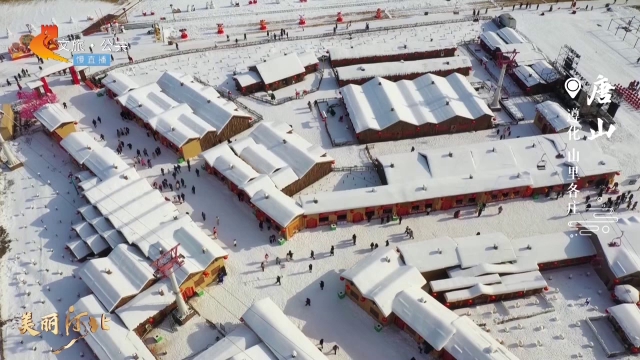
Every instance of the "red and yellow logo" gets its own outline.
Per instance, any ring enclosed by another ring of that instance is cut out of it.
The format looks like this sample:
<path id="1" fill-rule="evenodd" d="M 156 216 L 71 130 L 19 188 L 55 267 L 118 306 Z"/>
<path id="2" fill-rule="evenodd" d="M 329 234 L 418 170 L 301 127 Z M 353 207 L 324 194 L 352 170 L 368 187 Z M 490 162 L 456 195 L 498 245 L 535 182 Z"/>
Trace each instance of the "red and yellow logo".
<path id="1" fill-rule="evenodd" d="M 51 50 L 58 48 L 56 40 L 58 37 L 58 29 L 57 25 L 41 25 L 41 33 L 35 37 L 34 37 L 29 46 L 30 50 L 36 55 L 43 59 L 49 59 L 61 62 L 70 62 L 68 59 L 56 54 Z"/>

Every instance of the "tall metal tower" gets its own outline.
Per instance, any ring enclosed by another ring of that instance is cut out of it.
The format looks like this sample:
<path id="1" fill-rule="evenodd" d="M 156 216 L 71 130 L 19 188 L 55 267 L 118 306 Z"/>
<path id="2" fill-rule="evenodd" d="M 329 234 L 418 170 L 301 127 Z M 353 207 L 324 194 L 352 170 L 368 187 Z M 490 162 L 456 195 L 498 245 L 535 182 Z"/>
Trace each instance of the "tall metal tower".
<path id="1" fill-rule="evenodd" d="M 151 265 L 155 270 L 154 275 L 158 276 L 167 277 L 170 279 L 172 287 L 176 297 L 177 308 L 175 313 L 175 318 L 180 325 L 185 324 L 195 313 L 190 310 L 183 298 L 175 275 L 175 270 L 182 266 L 184 264 L 184 260 L 179 257 L 178 250 L 179 244 L 165 252 L 156 260 Z"/>
<path id="2" fill-rule="evenodd" d="M 500 110 L 500 104 L 499 104 L 502 87 L 507 68 L 507 67 L 515 65 L 515 57 L 519 53 L 515 50 L 508 52 L 498 52 L 497 55 L 498 56 L 497 63 L 501 70 L 498 82 L 496 91 L 494 94 L 494 98 L 490 106 L 492 110 Z"/>

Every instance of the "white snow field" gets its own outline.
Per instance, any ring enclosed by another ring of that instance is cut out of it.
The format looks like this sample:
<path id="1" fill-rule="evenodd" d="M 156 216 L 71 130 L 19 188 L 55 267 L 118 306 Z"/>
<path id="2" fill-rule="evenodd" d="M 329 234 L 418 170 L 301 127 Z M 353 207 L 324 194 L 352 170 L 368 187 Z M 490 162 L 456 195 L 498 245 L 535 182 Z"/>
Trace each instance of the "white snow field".
<path id="1" fill-rule="evenodd" d="M 185 203 L 177 207 L 183 213 L 195 214 L 192 219 L 209 234 L 220 216 L 217 243 L 230 253 L 224 284 L 207 287 L 203 295 L 189 302 L 200 315 L 175 332 L 166 321 L 147 335 L 145 341 L 160 333 L 165 341 L 150 347 L 164 359 L 188 359 L 212 345 L 218 335 L 210 324 L 221 324 L 230 332 L 240 323 L 239 319 L 254 301 L 269 297 L 312 342 L 325 341 L 324 354 L 335 344 L 341 347 L 334 359 L 425 359 L 412 339 L 392 325 L 376 333 L 374 320 L 351 301 L 338 299 L 337 292 L 345 288 L 338 275 L 366 256 L 371 242 L 393 246 L 410 241 L 402 234 L 405 224 L 415 231 L 416 241 L 444 236 L 458 237 L 499 231 L 512 238 L 567 231 L 567 221 L 582 219 L 582 214 L 566 217 L 566 201 L 525 199 L 502 202 L 505 211 L 498 216 L 497 204 L 489 205 L 484 216 L 477 218 L 471 208 L 463 209 L 461 219 L 453 219 L 452 211 L 405 217 L 402 225 L 373 223 L 339 225 L 335 232 L 326 227 L 302 231 L 283 246 L 268 245 L 268 233 L 260 231 L 252 210 L 242 203 L 219 181 L 202 171 L 199 177 L 183 168 L 182 178 L 196 187 L 196 195 L 187 194 Z M 180 51 L 227 44 L 226 37 L 214 35 L 217 22 L 225 22 L 232 41 L 246 33 L 250 42 L 267 36 L 257 30 L 260 18 L 271 22 L 270 29 L 287 28 L 291 37 L 331 33 L 337 11 L 342 11 L 358 30 L 368 20 L 372 28 L 408 24 L 409 28 L 360 34 L 339 36 L 303 40 L 272 42 L 268 44 L 169 57 L 115 70 L 130 75 L 142 85 L 155 81 L 166 70 L 187 73 L 235 92 L 231 72 L 286 53 L 312 51 L 321 56 L 329 47 L 419 41 L 442 37 L 460 41 L 478 36 L 485 24 L 467 22 L 430 26 L 410 27 L 414 23 L 461 18 L 451 13 L 453 1 L 360 1 L 312 0 L 304 4 L 293 0 L 259 0 L 259 4 L 231 7 L 228 1 L 214 0 L 215 10 L 204 10 L 205 2 L 144 0 L 129 13 L 131 22 L 149 22 L 167 16 L 166 27 L 187 28 L 192 40 L 180 43 Z M 68 307 L 91 292 L 75 274 L 80 266 L 64 248 L 69 238 L 71 224 L 79 219 L 75 208 L 85 204 L 66 177 L 69 172 L 79 172 L 62 149 L 41 132 L 11 141 L 11 147 L 26 166 L 10 173 L 3 169 L 0 184 L 2 191 L 0 223 L 10 233 L 11 249 L 0 261 L 0 316 L 3 321 L 1 358 L 27 360 L 96 358 L 83 340 L 56 357 L 50 350 L 68 342 L 71 338 L 44 333 L 42 338 L 19 334 L 20 315 L 31 310 L 38 326 L 40 317 L 57 311 L 63 319 Z M 472 319 L 488 323 L 492 336 L 500 338 L 512 353 L 523 360 L 572 358 L 601 359 L 605 356 L 583 318 L 601 313 L 612 304 L 608 293 L 590 266 L 542 272 L 550 286 L 555 312 L 501 325 L 493 324 L 491 312 L 499 303 L 470 308 Z M 592 1 L 595 10 L 570 15 L 567 2 L 541 17 L 534 9 L 513 11 L 519 30 L 553 61 L 562 45 L 568 43 L 582 55 L 578 68 L 591 82 L 600 74 L 622 85 L 640 77 L 640 70 L 635 63 L 640 52 L 606 29 L 612 18 L 640 15 L 636 10 L 619 4 L 606 13 L 603 1 Z M 116 129 L 128 126 L 132 133 L 123 141 L 133 143 L 133 151 L 125 150 L 121 158 L 130 165 L 136 149 L 152 149 L 158 146 L 139 126 L 120 120 L 118 104 L 106 97 L 99 97 L 85 86 L 70 86 L 70 76 L 50 76 L 50 86 L 79 123 L 78 128 L 97 139 L 103 133 L 106 147 L 116 149 Z M 309 142 L 326 148 L 338 167 L 371 166 L 362 145 L 332 147 L 322 121 L 306 107 L 307 101 L 336 97 L 338 90 L 332 72 L 326 68 L 320 89 L 305 98 L 274 106 L 243 97 L 241 101 L 269 121 L 284 121 Z M 56 20 L 63 35 L 88 27 L 87 15 L 105 14 L 127 6 L 104 2 L 59 0 L 0 4 L 0 32 L 7 26 L 13 35 L 0 34 L 0 46 L 5 47 L 26 31 L 25 23 L 38 25 Z M 610 140 L 603 136 L 597 140 L 605 153 L 617 157 L 623 168 L 619 180 L 623 190 L 637 191 L 625 181 L 640 174 L 640 157 L 637 150 L 640 139 L 640 114 L 625 105 L 616 114 L 617 129 Z M 462 144 L 499 140 L 493 130 L 370 145 L 372 156 L 376 156 Z M 301 194 L 379 185 L 375 172 L 362 167 L 352 172 L 335 172 L 305 190 Z M 177 53 L 173 46 L 155 44 L 145 29 L 128 30 L 121 38 L 132 43 L 131 56 L 136 59 Z M 39 66 L 33 58 L 0 64 L 0 82 L 10 79 L 13 85 L 0 87 L 0 103 L 15 102 L 17 89 L 12 77 L 23 67 L 36 74 Z M 165 149 L 152 168 L 138 170 L 151 183 L 161 178 L 159 169 L 171 167 L 177 159 Z M 529 122 L 512 126 L 512 136 L 538 136 L 539 130 Z M 519 97 L 517 105 L 530 121 L 533 117 L 533 101 Z M 473 82 L 491 79 L 474 58 Z M 193 3 L 197 11 L 177 14 L 174 23 L 169 4 L 181 9 Z M 274 265 L 275 257 L 283 258 L 290 249 L 296 256 L 282 268 Z M 386 9 L 391 18 L 371 20 L 377 7 Z M 306 14 L 309 25 L 304 31 L 297 26 L 298 14 Z M 461 2 L 461 15 L 470 15 L 474 3 Z M 294 85 L 275 92 L 278 97 L 293 95 Z M 311 76 L 298 88 L 317 86 L 318 79 Z M 514 302 L 496 312 L 519 312 Z M 114 53 L 116 65 L 127 61 L 125 53 Z M 104 39 L 104 34 L 85 38 L 97 45 Z M 270 261 L 264 273 L 259 266 L 267 253 Z M 351 234 L 358 234 L 358 245 L 351 246 Z M 91 122 L 99 115 L 102 121 L 95 129 Z M 282 276 L 282 286 L 274 285 L 276 276 Z M 489 10 L 488 16 L 501 13 L 499 8 Z M 335 256 L 328 256 L 331 245 L 336 246 Z M 590 308 L 582 305 L 588 296 L 592 301 Z M 157 14 L 145 17 L 140 13 L 152 10 Z M 304 307 L 306 297 L 312 300 L 312 307 Z M 313 249 L 317 260 L 308 259 Z M 43 69 L 54 64 L 46 60 Z M 204 222 L 199 212 L 208 214 Z M 517 327 L 505 333 L 504 327 Z M 350 138 L 347 132 L 337 137 Z"/>

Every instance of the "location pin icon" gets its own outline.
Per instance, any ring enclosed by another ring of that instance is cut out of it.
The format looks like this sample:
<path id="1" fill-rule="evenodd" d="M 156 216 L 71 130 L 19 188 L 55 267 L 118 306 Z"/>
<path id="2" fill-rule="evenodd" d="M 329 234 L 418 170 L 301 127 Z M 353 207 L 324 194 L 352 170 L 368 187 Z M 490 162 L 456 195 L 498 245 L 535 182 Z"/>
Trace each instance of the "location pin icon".
<path id="1" fill-rule="evenodd" d="M 569 78 L 565 83 L 565 89 L 572 99 L 575 98 L 575 97 L 580 90 L 581 88 L 581 83 L 578 79 L 574 78 Z"/>

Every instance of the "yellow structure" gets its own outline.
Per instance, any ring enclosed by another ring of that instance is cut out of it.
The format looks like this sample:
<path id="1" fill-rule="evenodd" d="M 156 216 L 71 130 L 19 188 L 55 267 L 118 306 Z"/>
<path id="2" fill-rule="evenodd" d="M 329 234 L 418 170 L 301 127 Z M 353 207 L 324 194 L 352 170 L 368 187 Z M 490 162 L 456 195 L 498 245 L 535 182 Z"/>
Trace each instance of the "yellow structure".
<path id="1" fill-rule="evenodd" d="M 75 121 L 71 115 L 58 103 L 47 104 L 34 113 L 35 118 L 43 125 L 47 133 L 58 142 L 62 141 L 66 137 L 70 134 L 76 131 Z"/>
<path id="2" fill-rule="evenodd" d="M 14 129 L 14 114 L 10 104 L 3 104 L 0 114 L 1 118 L 0 119 L 0 134 L 4 140 L 8 141 L 13 139 Z"/>

